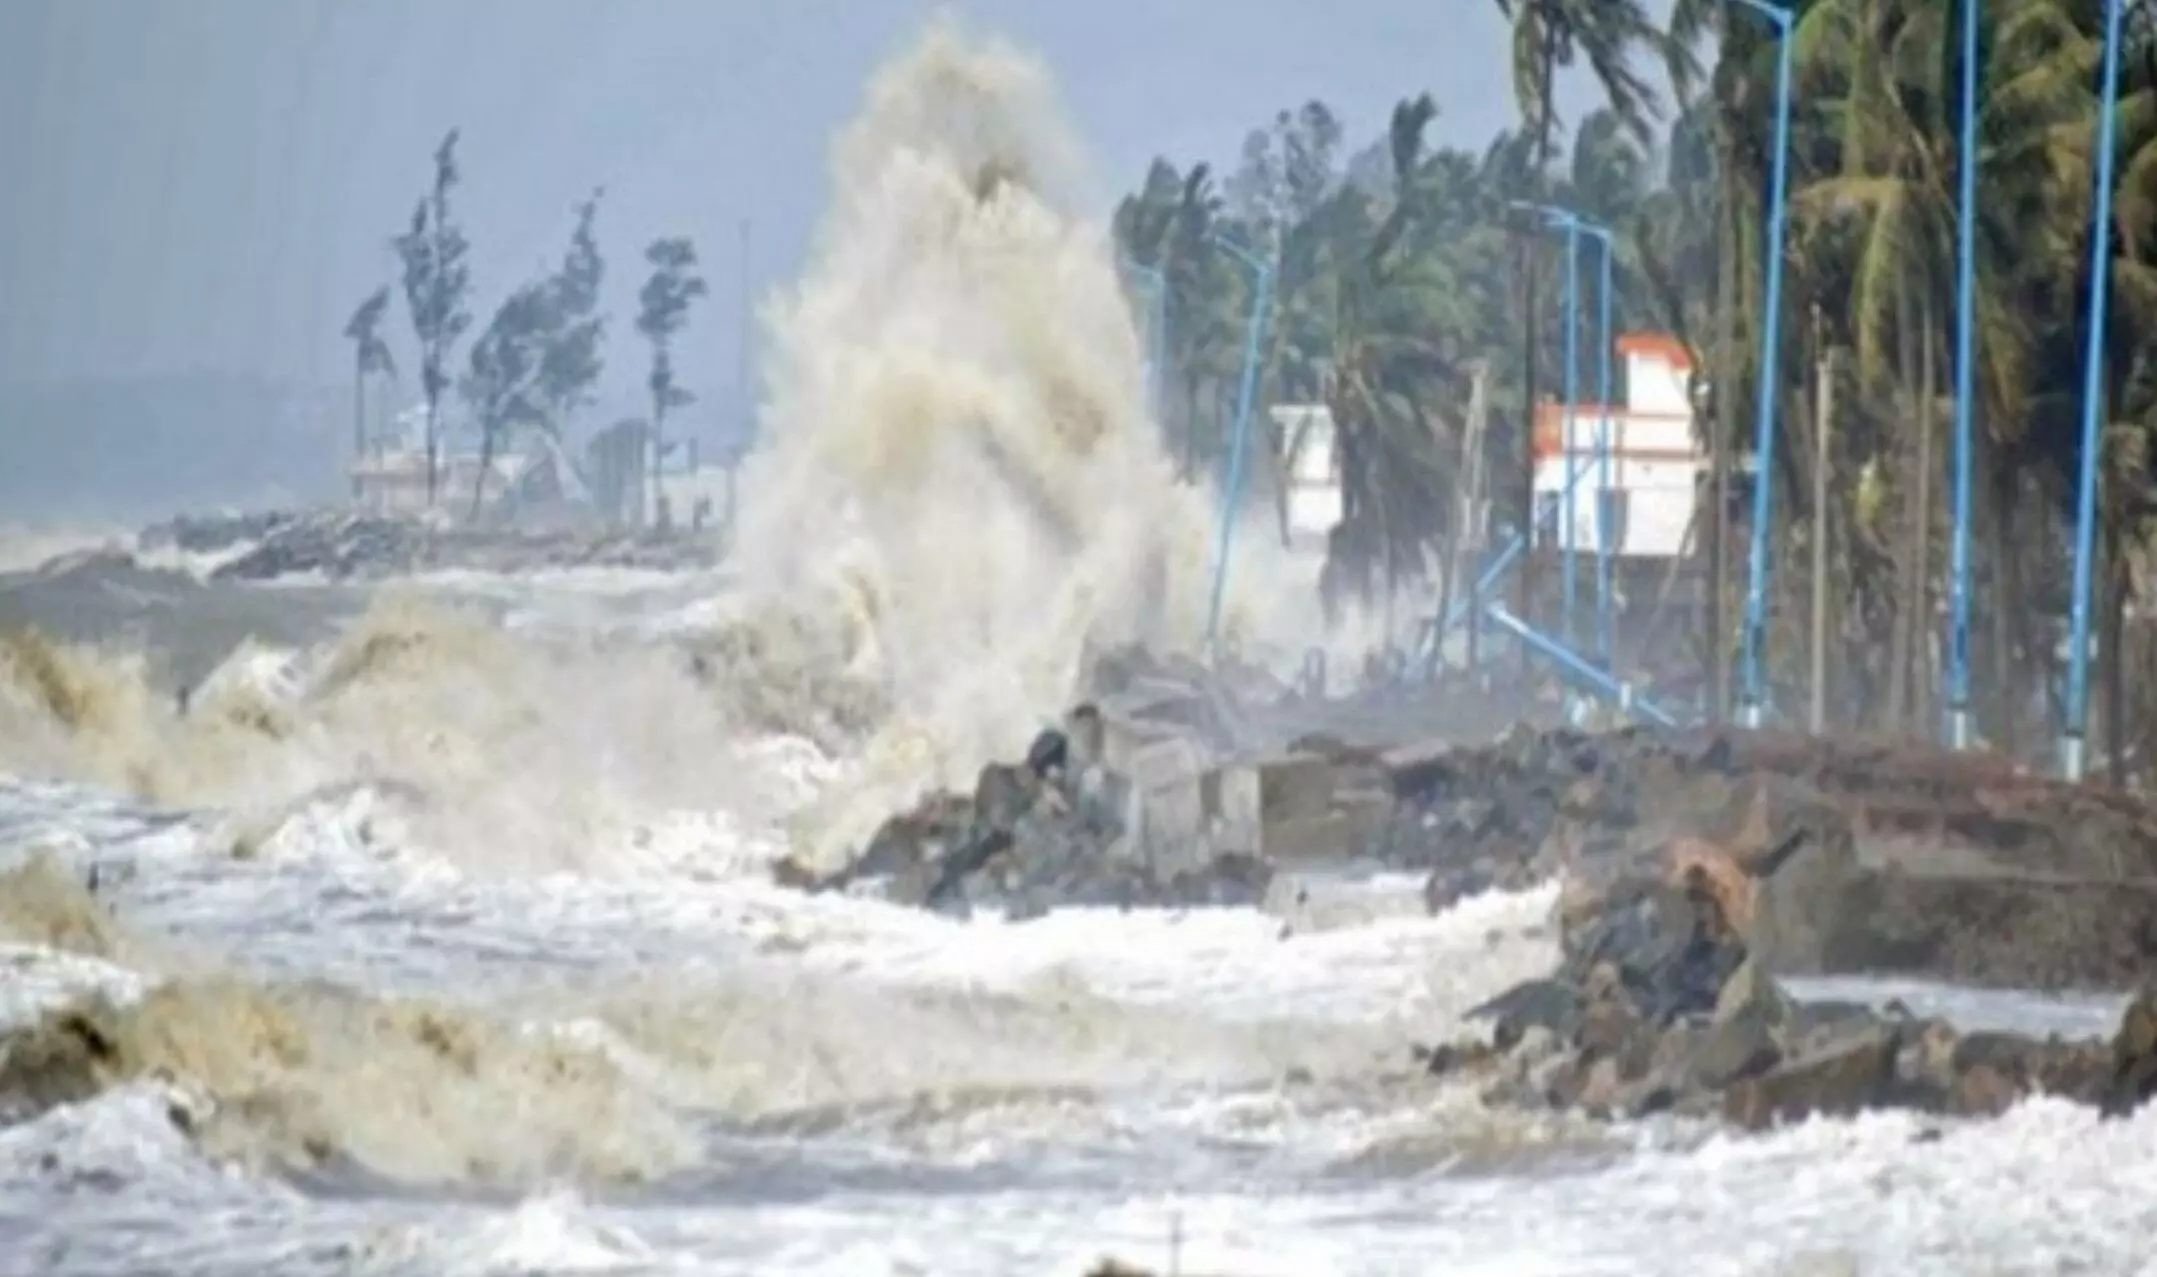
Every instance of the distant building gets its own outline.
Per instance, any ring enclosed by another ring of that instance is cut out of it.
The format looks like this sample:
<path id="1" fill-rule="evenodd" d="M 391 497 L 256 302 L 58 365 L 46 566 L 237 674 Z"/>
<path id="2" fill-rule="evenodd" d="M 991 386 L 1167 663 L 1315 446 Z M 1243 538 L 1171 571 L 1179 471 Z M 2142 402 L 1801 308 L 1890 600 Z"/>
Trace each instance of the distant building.
<path id="1" fill-rule="evenodd" d="M 1279 437 L 1278 471 L 1282 495 L 1282 534 L 1290 549 L 1325 556 L 1331 534 L 1345 515 L 1337 428 L 1329 408 L 1323 404 L 1283 404 L 1269 410 Z"/>
<path id="2" fill-rule="evenodd" d="M 453 429 L 455 424 L 446 410 L 439 432 L 434 482 L 436 508 L 468 510 L 478 486 L 482 510 L 535 510 L 541 507 L 588 506 L 591 500 L 573 464 L 550 438 L 529 433 L 490 460 L 483 484 L 479 453 Z M 353 461 L 348 472 L 354 504 L 361 510 L 379 514 L 416 514 L 428 509 L 428 470 L 424 439 L 424 408 L 412 408 L 398 414 L 394 429 L 376 437 L 369 452 Z"/>
<path id="3" fill-rule="evenodd" d="M 659 465 L 654 468 L 651 430 L 643 419 L 625 418 L 598 433 L 587 446 L 584 465 L 593 506 L 615 525 L 630 527 L 660 526 L 698 531 L 729 525 L 735 505 L 735 483 L 740 454 L 738 448 L 716 464 L 702 457 L 699 439 L 693 436 L 668 442 Z"/>
<path id="4" fill-rule="evenodd" d="M 1680 341 L 1663 334 L 1627 333 L 1616 339 L 1626 397 L 1623 405 L 1541 403 L 1537 406 L 1533 436 L 1533 483 L 1536 499 L 1535 543 L 1539 549 L 1563 549 L 1566 521 L 1572 524 L 1573 547 L 1577 553 L 1597 554 L 1606 527 L 1613 555 L 1639 559 L 1672 558 L 1689 552 L 1699 495 L 1699 477 L 1708 463 L 1695 431 L 1692 358 Z M 1608 490 L 1599 452 L 1608 443 Z"/>

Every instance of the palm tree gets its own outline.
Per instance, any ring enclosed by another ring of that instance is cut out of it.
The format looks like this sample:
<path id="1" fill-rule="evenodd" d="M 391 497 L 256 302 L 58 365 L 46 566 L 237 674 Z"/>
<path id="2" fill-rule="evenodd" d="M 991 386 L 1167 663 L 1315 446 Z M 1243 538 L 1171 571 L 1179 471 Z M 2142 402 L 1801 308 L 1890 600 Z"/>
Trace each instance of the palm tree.
<path id="1" fill-rule="evenodd" d="M 1690 85 L 1694 70 L 1690 46 L 1679 43 L 1650 18 L 1641 0 L 1494 0 L 1511 29 L 1513 86 L 1530 149 L 1529 185 L 1515 195 L 1540 199 L 1555 152 L 1560 123 L 1556 107 L 1556 85 L 1560 72 L 1583 60 L 1593 72 L 1619 121 L 1644 142 L 1650 139 L 1653 120 L 1660 110 L 1659 95 L 1633 60 L 1643 49 L 1661 56 L 1681 93 Z M 1524 524 L 1533 517 L 1531 443 L 1533 408 L 1542 371 L 1540 345 L 1532 318 L 1523 343 L 1522 360 L 1524 392 L 1516 445 L 1520 464 L 1519 515 Z M 1540 315 L 1538 281 L 1541 253 L 1532 240 L 1522 240 L 1518 248 L 1522 316 Z M 1531 557 L 1520 574 L 1517 611 L 1531 617 L 1535 586 Z"/>
<path id="2" fill-rule="evenodd" d="M 1425 237 L 1441 190 L 1433 185 L 1423 159 L 1423 136 L 1437 109 L 1428 94 L 1396 105 L 1388 135 L 1395 191 L 1380 220 L 1341 218 L 1340 228 L 1365 230 L 1340 258 L 1334 379 L 1329 400 L 1341 448 L 1343 516 L 1327 567 L 1336 598 L 1345 590 L 1371 601 L 1375 575 L 1380 575 L 1388 602 L 1402 580 L 1423 576 L 1429 549 L 1457 528 L 1455 480 L 1462 474 L 1459 422 L 1445 422 L 1438 405 L 1458 401 L 1467 356 L 1455 341 L 1464 327 L 1454 305 L 1462 300 L 1451 264 Z"/>

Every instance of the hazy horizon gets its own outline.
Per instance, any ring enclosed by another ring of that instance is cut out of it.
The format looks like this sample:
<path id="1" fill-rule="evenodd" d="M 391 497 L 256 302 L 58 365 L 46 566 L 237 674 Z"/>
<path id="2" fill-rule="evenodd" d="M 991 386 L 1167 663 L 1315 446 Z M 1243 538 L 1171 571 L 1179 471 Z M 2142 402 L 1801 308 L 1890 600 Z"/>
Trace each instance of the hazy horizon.
<path id="1" fill-rule="evenodd" d="M 676 354 L 683 381 L 700 396 L 684 424 L 709 438 L 732 432 L 748 413 L 740 379 L 743 301 L 793 280 L 827 201 L 829 143 L 874 68 L 939 9 L 1035 53 L 1048 65 L 1087 144 L 1097 202 L 1104 216 L 1156 155 L 1232 168 L 1245 134 L 1280 109 L 1321 97 L 1343 116 L 1352 148 L 1376 138 L 1394 101 L 1428 88 L 1442 105 L 1434 141 L 1478 146 L 1515 118 L 1502 18 L 1487 0 L 1460 0 L 1457 12 L 1424 0 L 1370 0 L 1319 9 L 1291 0 L 1251 0 L 1231 23 L 1195 7 L 1117 0 L 1076 8 L 1044 0 L 802 0 L 783 6 L 712 6 L 689 0 L 631 0 L 602 7 L 568 0 L 376 0 L 210 0 L 155 6 L 119 0 L 0 0 L 0 167 L 12 190 L 0 256 L 0 502 L 8 518 L 140 514 L 288 488 L 297 500 L 335 495 L 351 376 L 343 322 L 367 291 L 397 279 L 389 243 L 427 183 L 432 149 L 448 127 L 462 129 L 459 215 L 472 241 L 475 328 L 503 294 L 560 257 L 577 200 L 604 186 L 599 232 L 608 261 L 609 365 L 586 426 L 639 409 L 644 357 L 629 326 L 645 243 L 662 234 L 692 237 L 711 289 Z M 400 295 L 385 326 L 413 399 L 409 326 Z M 1593 106 L 1593 90 L 1576 76 L 1567 110 Z"/>

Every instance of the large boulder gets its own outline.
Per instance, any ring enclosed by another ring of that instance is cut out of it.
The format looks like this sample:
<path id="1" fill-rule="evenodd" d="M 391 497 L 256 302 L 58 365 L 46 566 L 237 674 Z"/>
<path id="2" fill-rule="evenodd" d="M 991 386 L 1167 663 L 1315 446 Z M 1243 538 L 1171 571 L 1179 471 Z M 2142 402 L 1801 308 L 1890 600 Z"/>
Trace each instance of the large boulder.
<path id="1" fill-rule="evenodd" d="M 1778 974 L 1903 974 L 1995 986 L 2049 989 L 2132 987 L 2157 970 L 2157 812 L 2142 800 L 2015 773 L 1996 760 L 1858 743 L 1820 742 L 1753 733 L 1522 733 L 1485 747 L 1394 751 L 1385 758 L 1396 802 L 1379 842 L 1383 859 L 1428 873 L 1427 900 L 1434 911 L 1481 890 L 1523 887 L 1562 876 L 1602 887 L 1681 838 L 1715 846 L 1754 883 L 1752 947 Z"/>
<path id="2" fill-rule="evenodd" d="M 1633 859 L 1598 882 L 1569 879 L 1559 897 L 1561 960 L 1554 974 L 1514 987 L 1470 1013 L 1492 1021 L 1492 1052 L 1467 1044 L 1418 1052 L 1434 1072 L 1478 1070 L 1494 1075 L 1485 1096 L 1493 1102 L 1572 1108 L 1603 1116 L 1634 1116 L 1668 1109 L 1713 1116 L 1752 1130 L 1817 1114 L 1845 1115 L 1869 1108 L 1904 1107 L 1965 1116 L 1993 1115 L 2030 1094 L 2054 1094 L 2125 1115 L 2157 1095 L 2157 985 L 2147 985 L 2127 1006 L 2111 1041 L 2072 1041 L 1998 1032 L 1961 1032 L 1946 1023 L 1861 1006 L 1799 1003 L 1777 983 L 1760 940 L 1787 926 L 1772 886 L 1814 836 L 1794 832 L 1775 845 L 1736 849 L 1697 838 L 1673 838 L 1658 857 Z"/>
<path id="3" fill-rule="evenodd" d="M 911 810 L 887 819 L 856 859 L 836 873 L 818 877 L 789 862 L 781 866 L 781 881 L 811 890 L 868 890 L 898 902 L 964 916 L 980 907 L 1016 920 L 1038 916 L 1058 906 L 1256 905 L 1263 900 L 1272 877 L 1271 866 L 1249 854 L 1231 851 L 1171 858 L 1147 854 L 1147 845 L 1134 837 L 1129 781 L 1072 744 L 1098 738 L 1097 716 L 1082 706 L 1065 728 L 1043 731 L 1021 764 L 991 764 L 981 770 L 972 794 L 933 793 Z"/>

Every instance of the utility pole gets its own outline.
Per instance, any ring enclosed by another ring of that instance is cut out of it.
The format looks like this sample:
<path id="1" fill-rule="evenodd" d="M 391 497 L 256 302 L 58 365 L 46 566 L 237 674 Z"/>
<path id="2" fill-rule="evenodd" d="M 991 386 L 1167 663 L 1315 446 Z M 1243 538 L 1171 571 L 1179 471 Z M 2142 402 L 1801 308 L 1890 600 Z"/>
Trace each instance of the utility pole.
<path id="1" fill-rule="evenodd" d="M 1834 350 L 1823 347 L 1818 354 L 1813 489 L 1810 679 L 1810 730 L 1815 737 L 1825 734 L 1827 714 L 1827 652 L 1828 572 L 1830 435 L 1833 419 L 1834 371 Z M 1815 332 L 1819 331 L 1817 306 L 1815 310 Z"/>
<path id="2" fill-rule="evenodd" d="M 1534 625 L 1538 550 L 1535 538 L 1537 519 L 1535 484 L 1535 428 L 1538 408 L 1539 330 L 1537 310 L 1537 276 L 1539 241 L 1531 234 L 1518 239 L 1523 285 L 1523 396 L 1519 437 L 1519 488 L 1523 555 L 1517 578 L 1515 613 L 1525 624 Z M 1524 686 L 1530 684 L 1534 671 L 1534 654 L 1524 643 L 1521 647 L 1521 675 Z"/>
<path id="3" fill-rule="evenodd" d="M 1481 561 L 1486 521 L 1483 502 L 1485 433 L 1487 428 L 1489 367 L 1487 360 L 1479 358 L 1470 366 L 1471 388 L 1465 435 L 1463 483 L 1458 488 L 1461 507 L 1450 576 L 1457 590 L 1463 583 L 1470 592 L 1466 616 L 1466 666 L 1471 670 L 1477 669 L 1483 600 L 1473 596 L 1477 586 L 1476 565 Z"/>

